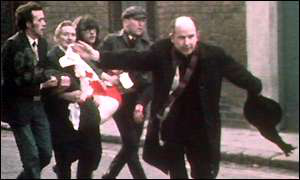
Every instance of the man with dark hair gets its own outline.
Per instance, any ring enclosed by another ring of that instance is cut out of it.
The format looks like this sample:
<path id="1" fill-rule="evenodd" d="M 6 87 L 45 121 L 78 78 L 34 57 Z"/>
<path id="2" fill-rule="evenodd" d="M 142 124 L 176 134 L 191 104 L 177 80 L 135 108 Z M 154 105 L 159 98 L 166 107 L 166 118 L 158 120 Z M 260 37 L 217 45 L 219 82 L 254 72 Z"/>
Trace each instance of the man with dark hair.
<path id="1" fill-rule="evenodd" d="M 99 126 L 101 120 L 100 113 L 95 102 L 93 98 L 87 98 L 83 103 L 79 103 L 80 111 L 80 116 L 79 129 L 78 127 L 80 142 L 81 144 L 78 156 L 79 162 L 78 160 L 77 178 L 81 179 L 92 178 L 92 173 L 97 169 L 101 159 L 102 154 L 102 150 L 100 130 Z M 73 22 L 75 26 L 76 36 L 76 41 L 80 40 L 85 42 L 92 46 L 92 47 L 96 48 L 99 43 L 99 27 L 96 20 L 92 16 L 88 15 L 84 15 L 77 18 Z M 95 71 L 95 68 L 93 68 L 91 63 L 87 64 Z M 83 89 L 80 90 L 84 93 Z"/>
<path id="2" fill-rule="evenodd" d="M 46 22 L 43 10 L 41 6 L 34 2 L 29 2 L 18 7 L 15 14 L 17 19 L 16 23 L 19 29 L 17 33 L 8 39 L 5 43 L 1 51 L 1 59 L 3 63 L 3 74 L 4 80 L 3 89 L 3 103 L 7 110 L 8 122 L 13 132 L 23 165 L 23 170 L 17 178 L 36 179 L 41 177 L 41 171 L 50 161 L 52 153 L 52 148 L 48 121 L 41 100 L 41 89 L 52 87 L 56 87 L 58 83 L 58 77 L 52 76 L 50 72 L 45 70 L 47 55 L 47 41 L 42 37 L 46 26 Z"/>
<path id="3" fill-rule="evenodd" d="M 107 172 L 103 176 L 102 178 L 116 178 L 120 172 L 126 163 L 133 177 L 139 179 L 145 179 L 146 177 L 142 166 L 139 160 L 138 153 L 140 138 L 142 134 L 144 125 L 144 115 L 147 103 L 147 98 L 142 95 L 149 91 L 147 90 L 150 88 L 151 78 L 149 73 L 132 71 L 120 73 L 120 77 L 127 75 L 129 82 L 132 82 L 132 87 L 125 89 L 121 82 L 119 82 L 119 86 L 123 93 L 122 95 L 123 101 L 118 111 L 113 116 L 116 123 L 122 139 L 122 148 L 113 160 Z M 148 49 L 152 43 L 147 35 L 145 30 L 146 26 L 146 12 L 142 7 L 136 6 L 131 6 L 124 10 L 122 17 L 123 29 L 118 32 L 108 35 L 104 40 L 100 49 L 115 52 L 126 49 L 130 49 L 138 51 L 143 51 Z"/>
<path id="4" fill-rule="evenodd" d="M 80 16 L 75 19 L 74 22 L 73 22 L 76 27 L 76 31 L 77 41 L 80 40 L 85 42 L 89 44 L 94 48 L 99 48 L 100 42 L 100 31 L 99 26 L 96 20 L 91 15 L 87 14 L 86 15 Z"/>

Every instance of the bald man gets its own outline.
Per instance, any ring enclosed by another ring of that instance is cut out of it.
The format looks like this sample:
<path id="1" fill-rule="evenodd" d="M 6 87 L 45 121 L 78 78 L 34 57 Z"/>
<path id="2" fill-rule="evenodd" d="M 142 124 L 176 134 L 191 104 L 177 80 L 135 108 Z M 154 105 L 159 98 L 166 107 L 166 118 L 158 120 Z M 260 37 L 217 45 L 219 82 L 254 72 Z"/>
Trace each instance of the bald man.
<path id="1" fill-rule="evenodd" d="M 180 178 L 184 179 L 188 178 L 184 155 L 186 156 L 191 168 L 191 177 L 198 179 L 205 178 L 205 179 L 216 178 L 219 170 L 220 152 L 220 144 L 221 124 L 219 110 L 219 102 L 221 94 L 222 79 L 225 78 L 237 86 L 246 90 L 253 95 L 258 95 L 262 89 L 261 81 L 250 73 L 246 68 L 236 62 L 231 56 L 227 54 L 220 48 L 200 42 L 200 35 L 198 31 L 196 22 L 190 17 L 181 16 L 177 18 L 171 23 L 170 34 L 169 38 L 158 41 L 151 47 L 150 51 L 141 53 L 135 52 L 123 52 L 119 53 L 101 52 L 99 60 L 95 57 L 100 54 L 84 44 L 79 44 L 74 48 L 81 54 L 82 58 L 98 61 L 98 66 L 102 68 L 141 70 L 152 71 L 153 75 L 153 94 L 151 114 L 144 147 L 143 157 L 145 161 L 170 174 L 170 178 Z M 169 113 L 161 114 L 168 101 L 170 92 L 176 89 L 177 79 L 184 87 L 179 94 L 169 107 Z M 159 133 L 163 142 L 163 146 L 159 146 Z M 192 73 L 189 79 L 186 75 L 187 71 Z"/>

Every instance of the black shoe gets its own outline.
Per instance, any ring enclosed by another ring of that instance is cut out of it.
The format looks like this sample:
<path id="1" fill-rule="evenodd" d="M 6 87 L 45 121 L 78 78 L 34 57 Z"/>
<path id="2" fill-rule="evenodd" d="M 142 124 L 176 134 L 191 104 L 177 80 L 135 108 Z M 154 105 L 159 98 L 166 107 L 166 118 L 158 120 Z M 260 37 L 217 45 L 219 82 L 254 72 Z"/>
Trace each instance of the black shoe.
<path id="1" fill-rule="evenodd" d="M 53 172 L 56 174 L 58 174 L 58 170 L 56 165 L 55 164 L 52 168 Z"/>
<path id="2" fill-rule="evenodd" d="M 18 179 L 26 179 L 24 175 L 24 171 L 23 171 L 15 178 Z"/>
<path id="3" fill-rule="evenodd" d="M 110 173 L 104 173 L 106 174 L 102 175 L 102 179 L 116 179 L 116 177 L 112 177 L 112 176 L 108 174 Z"/>

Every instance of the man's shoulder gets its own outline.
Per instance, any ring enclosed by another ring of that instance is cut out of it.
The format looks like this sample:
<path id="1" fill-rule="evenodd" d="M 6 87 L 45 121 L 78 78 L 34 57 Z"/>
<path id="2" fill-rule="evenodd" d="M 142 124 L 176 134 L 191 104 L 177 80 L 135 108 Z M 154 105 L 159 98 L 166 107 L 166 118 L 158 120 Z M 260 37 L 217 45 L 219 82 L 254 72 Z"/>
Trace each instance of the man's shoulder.
<path id="1" fill-rule="evenodd" d="M 122 34 L 119 30 L 118 32 L 110 33 L 109 34 L 105 36 L 104 41 L 108 41 L 115 40 L 122 38 Z"/>
<path id="2" fill-rule="evenodd" d="M 26 36 L 25 34 L 21 32 L 17 32 L 6 40 L 2 48 L 7 50 L 10 51 L 10 50 L 16 52 L 14 51 L 18 51 L 22 49 L 28 45 L 26 44 L 30 45 L 29 44 L 26 40 Z"/>
<path id="3" fill-rule="evenodd" d="M 224 49 L 221 47 L 216 45 L 210 44 L 212 43 L 200 42 L 198 45 L 199 50 L 204 54 L 208 55 L 211 54 L 215 55 L 219 55 L 224 53 Z"/>
<path id="4" fill-rule="evenodd" d="M 57 46 L 53 46 L 55 47 L 52 47 L 49 51 L 47 55 L 49 56 L 47 57 L 52 57 L 52 58 L 57 56 L 61 56 L 60 55 L 65 53 L 63 52 L 62 51 L 58 46 Z"/>
<path id="5" fill-rule="evenodd" d="M 17 42 L 20 43 L 24 38 L 25 36 L 26 35 L 20 32 L 18 32 L 16 33 L 7 39 L 7 42 Z"/>
<path id="6" fill-rule="evenodd" d="M 157 41 L 152 45 L 152 49 L 159 51 L 167 51 L 165 50 L 170 49 L 174 46 L 173 45 L 170 39 L 168 38 L 164 39 L 162 39 Z"/>

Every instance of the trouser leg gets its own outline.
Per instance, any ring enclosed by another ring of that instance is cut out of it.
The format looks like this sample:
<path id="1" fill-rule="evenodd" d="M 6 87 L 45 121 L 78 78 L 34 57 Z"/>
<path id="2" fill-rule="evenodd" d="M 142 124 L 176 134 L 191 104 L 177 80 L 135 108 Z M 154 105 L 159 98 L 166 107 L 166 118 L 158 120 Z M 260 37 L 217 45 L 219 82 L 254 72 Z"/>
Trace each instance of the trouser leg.
<path id="1" fill-rule="evenodd" d="M 92 174 L 94 170 L 91 166 L 90 164 L 90 160 L 92 160 L 89 158 L 93 158 L 89 155 L 83 155 L 86 153 L 82 153 L 80 156 L 78 163 L 77 174 L 77 178 L 80 179 L 90 179 L 92 178 Z"/>
<path id="2" fill-rule="evenodd" d="M 40 162 L 39 158 L 38 149 L 35 142 L 34 137 L 32 133 L 30 125 L 25 125 L 27 126 L 17 127 L 12 127 L 12 131 L 13 131 L 20 156 L 23 166 L 23 171 L 19 174 L 17 178 L 20 179 L 39 179 L 40 177 Z"/>
<path id="3" fill-rule="evenodd" d="M 138 153 L 140 139 L 143 129 L 143 124 L 136 124 L 133 119 L 133 110 L 135 106 L 136 100 L 136 94 L 127 94 L 122 98 L 124 98 L 124 102 L 118 111 L 114 116 L 115 121 L 121 136 L 122 140 L 122 147 L 112 162 L 107 172 L 102 178 L 116 178 L 116 177 L 122 169 L 127 162 L 130 171 L 134 178 L 146 178 L 144 171 L 139 160 Z"/>
<path id="4" fill-rule="evenodd" d="M 47 117 L 44 111 L 43 104 L 40 102 L 25 102 L 21 101 L 17 105 L 16 115 L 14 117 L 21 121 L 26 118 L 26 123 L 22 125 L 12 124 L 11 125 L 16 141 L 19 151 L 24 170 L 17 178 L 40 178 L 41 173 L 41 169 L 47 165 L 50 161 L 52 153 L 52 147 L 50 135 L 50 131 Z"/>
<path id="5" fill-rule="evenodd" d="M 34 107 L 35 115 L 33 120 L 32 121 L 32 131 L 35 139 L 39 154 L 41 170 L 50 163 L 50 162 L 52 155 L 52 145 L 51 138 L 50 127 L 46 114 L 42 105 L 42 104 L 39 105 Z"/>
<path id="6" fill-rule="evenodd" d="M 211 145 L 211 144 L 207 135 L 206 135 L 204 130 L 200 131 L 199 136 L 194 137 L 187 145 L 186 148 L 186 156 L 191 168 L 191 177 L 195 178 L 196 179 L 215 179 L 218 173 L 219 169 L 219 162 L 220 152 L 219 154 L 220 149 L 218 144 L 220 143 L 219 141 L 215 141 L 214 145 Z"/>
<path id="7" fill-rule="evenodd" d="M 143 131 L 143 128 L 144 124 L 138 124 L 134 123 L 134 125 L 136 132 L 136 137 L 137 139 L 133 142 L 135 142 L 132 149 L 132 152 L 129 152 L 129 157 L 130 157 L 127 162 L 129 169 L 131 173 L 135 179 L 146 179 L 146 176 L 143 168 L 140 161 L 138 153 L 140 140 L 141 135 Z"/>
<path id="8" fill-rule="evenodd" d="M 62 150 L 55 150 L 55 157 L 56 163 L 55 168 L 58 180 L 59 179 L 71 179 L 71 168 L 72 162 L 76 159 L 71 159 L 69 153 L 71 152 L 67 152 Z"/>
<path id="9" fill-rule="evenodd" d="M 79 157 L 77 174 L 77 178 L 81 179 L 92 178 L 92 172 L 97 169 L 101 159 L 102 151 L 100 131 L 99 129 L 100 117 L 99 111 L 93 102 L 89 100 L 80 106 L 81 109 L 79 129 L 80 143 L 80 150 Z"/>
<path id="10" fill-rule="evenodd" d="M 166 142 L 164 145 L 166 158 L 168 165 L 171 179 L 186 179 L 188 178 L 187 171 L 185 166 L 184 151 L 184 146 L 181 144 L 174 143 L 170 142 Z"/>

